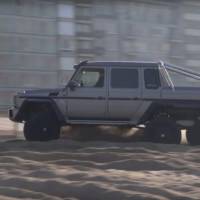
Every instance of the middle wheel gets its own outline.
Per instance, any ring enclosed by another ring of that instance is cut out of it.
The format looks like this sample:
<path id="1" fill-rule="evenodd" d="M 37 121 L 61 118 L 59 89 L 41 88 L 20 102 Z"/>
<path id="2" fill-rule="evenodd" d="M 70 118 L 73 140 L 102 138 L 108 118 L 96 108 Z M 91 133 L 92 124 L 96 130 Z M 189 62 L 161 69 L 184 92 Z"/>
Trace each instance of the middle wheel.
<path id="1" fill-rule="evenodd" d="M 158 143 L 178 144 L 181 142 L 181 132 L 176 123 L 173 119 L 166 117 L 163 117 L 150 121 L 145 128 L 144 135 L 145 133 L 145 138 L 149 141 L 155 142 Z"/>

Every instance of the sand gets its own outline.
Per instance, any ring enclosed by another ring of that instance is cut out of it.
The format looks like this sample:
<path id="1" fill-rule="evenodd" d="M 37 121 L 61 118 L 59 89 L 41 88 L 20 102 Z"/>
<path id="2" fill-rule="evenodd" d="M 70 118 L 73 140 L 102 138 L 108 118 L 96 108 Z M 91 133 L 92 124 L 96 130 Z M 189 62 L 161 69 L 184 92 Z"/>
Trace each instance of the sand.
<path id="1" fill-rule="evenodd" d="M 181 200 L 200 199 L 200 146 L 155 144 L 133 140 L 129 142 L 118 137 L 94 137 L 91 139 L 80 140 L 77 134 L 75 138 L 63 137 L 60 140 L 42 143 L 40 142 L 28 142 L 21 139 L 13 139 L 5 140 L 0 142 L 0 199 L 4 200 L 23 199 L 59 200 L 64 199 L 76 200 L 80 199 L 87 200 L 141 200 L 145 199 L 160 200 Z"/>

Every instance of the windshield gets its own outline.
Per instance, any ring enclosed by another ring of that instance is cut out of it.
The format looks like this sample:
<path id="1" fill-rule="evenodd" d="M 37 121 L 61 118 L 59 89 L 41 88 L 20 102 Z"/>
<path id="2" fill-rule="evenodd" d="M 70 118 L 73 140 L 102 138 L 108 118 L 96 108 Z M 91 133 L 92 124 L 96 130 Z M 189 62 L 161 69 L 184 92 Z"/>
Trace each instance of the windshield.
<path id="1" fill-rule="evenodd" d="M 183 68 L 181 68 L 169 65 L 165 65 L 165 66 L 172 81 L 175 87 L 200 87 L 200 75 L 199 77 L 198 73 L 192 72 Z"/>

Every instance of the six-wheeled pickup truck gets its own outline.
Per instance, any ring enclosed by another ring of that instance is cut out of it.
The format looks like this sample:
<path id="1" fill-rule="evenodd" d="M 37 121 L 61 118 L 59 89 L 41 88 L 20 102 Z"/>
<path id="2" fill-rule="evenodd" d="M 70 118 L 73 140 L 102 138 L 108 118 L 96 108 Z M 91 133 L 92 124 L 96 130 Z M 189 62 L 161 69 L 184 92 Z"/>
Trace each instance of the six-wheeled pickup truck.
<path id="1" fill-rule="evenodd" d="M 181 137 L 181 129 L 187 129 L 187 138 L 190 144 L 200 144 L 200 74 L 180 67 L 161 62 L 108 62 L 104 61 L 100 62 L 92 62 L 84 61 L 74 66 L 75 71 L 71 79 L 64 88 L 56 89 L 30 90 L 23 91 L 14 96 L 13 108 L 9 110 L 9 118 L 15 122 L 24 123 L 24 135 L 27 140 L 32 141 L 45 141 L 59 138 L 61 126 L 70 125 L 111 125 L 136 127 L 142 125 L 144 128 L 144 136 L 150 141 L 164 143 L 180 143 Z"/>

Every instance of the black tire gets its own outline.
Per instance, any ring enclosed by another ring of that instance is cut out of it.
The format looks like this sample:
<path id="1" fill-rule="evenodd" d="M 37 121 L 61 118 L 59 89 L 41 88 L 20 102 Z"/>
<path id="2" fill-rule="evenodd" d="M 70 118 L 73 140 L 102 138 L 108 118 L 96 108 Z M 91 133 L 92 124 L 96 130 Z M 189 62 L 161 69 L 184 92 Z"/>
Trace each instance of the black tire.
<path id="1" fill-rule="evenodd" d="M 24 129 L 24 135 L 26 140 L 29 141 L 46 141 L 58 139 L 60 136 L 60 127 L 59 123 L 57 119 L 53 114 L 49 113 L 40 113 L 33 115 L 29 120 L 25 122 Z"/>
<path id="2" fill-rule="evenodd" d="M 171 118 L 165 117 L 160 117 L 162 118 L 158 118 L 150 122 L 146 126 L 144 131 L 145 139 L 146 140 L 153 142 L 159 143 L 176 144 L 180 144 L 181 140 L 181 132 L 177 125 L 175 121 L 174 122 Z"/>
<path id="3" fill-rule="evenodd" d="M 188 141 L 190 145 L 200 145 L 200 122 L 198 121 L 196 121 L 194 125 L 190 128 L 188 129 L 186 134 L 187 140 Z"/>

